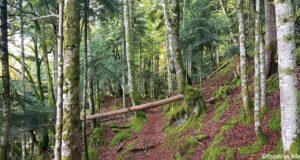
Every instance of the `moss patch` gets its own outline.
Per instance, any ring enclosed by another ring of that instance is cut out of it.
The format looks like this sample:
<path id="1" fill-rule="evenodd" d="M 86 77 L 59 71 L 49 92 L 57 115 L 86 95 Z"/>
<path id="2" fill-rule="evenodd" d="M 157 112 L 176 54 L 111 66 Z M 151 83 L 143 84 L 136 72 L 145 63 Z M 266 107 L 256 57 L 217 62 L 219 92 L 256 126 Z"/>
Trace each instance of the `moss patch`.
<path id="1" fill-rule="evenodd" d="M 268 123 L 268 127 L 273 131 L 280 131 L 281 129 L 281 117 L 280 110 L 276 110 L 272 115 L 273 116 L 269 119 Z"/>
<path id="2" fill-rule="evenodd" d="M 221 156 L 223 158 L 221 159 L 229 160 L 234 159 L 235 150 L 234 150 L 227 146 L 222 146 L 220 143 L 224 140 L 223 133 L 221 130 L 215 137 L 212 143 L 204 153 L 203 158 L 204 159 L 220 159 Z"/>
<path id="3" fill-rule="evenodd" d="M 129 121 L 129 127 L 125 129 L 121 130 L 122 129 L 117 128 L 117 126 L 113 127 L 112 129 L 119 132 L 117 132 L 117 133 L 111 142 L 111 145 L 116 145 L 120 143 L 121 141 L 128 140 L 132 138 L 132 133 L 135 132 L 137 133 L 142 131 L 143 128 L 145 123 L 146 123 L 146 119 L 142 118 L 140 117 L 142 116 L 134 116 L 136 117 L 132 117 Z M 114 128 L 116 129 L 113 129 Z"/>
<path id="4" fill-rule="evenodd" d="M 260 151 L 262 148 L 267 142 L 267 138 L 265 136 L 261 135 L 252 145 L 244 147 L 241 147 L 238 149 L 240 154 L 243 155 L 249 155 L 254 154 Z"/>
<path id="5" fill-rule="evenodd" d="M 223 112 L 227 110 L 230 106 L 228 103 L 229 102 L 219 102 L 221 103 L 217 103 L 215 113 L 213 119 L 214 122 L 217 122 L 221 119 Z"/>

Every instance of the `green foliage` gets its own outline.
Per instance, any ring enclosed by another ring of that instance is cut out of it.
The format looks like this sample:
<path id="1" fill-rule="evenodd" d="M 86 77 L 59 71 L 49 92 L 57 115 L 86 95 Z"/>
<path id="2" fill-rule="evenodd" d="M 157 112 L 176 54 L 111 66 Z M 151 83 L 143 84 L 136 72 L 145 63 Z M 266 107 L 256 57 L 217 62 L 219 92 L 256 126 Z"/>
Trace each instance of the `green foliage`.
<path id="1" fill-rule="evenodd" d="M 213 118 L 214 122 L 216 122 L 220 120 L 224 111 L 225 111 L 231 106 L 228 104 L 229 103 L 225 101 L 223 104 L 223 102 L 217 103 L 215 109 L 216 107 L 215 113 Z"/>
<path id="2" fill-rule="evenodd" d="M 281 122 L 281 117 L 280 110 L 276 110 L 272 115 L 273 116 L 269 119 L 268 123 L 268 127 L 273 131 L 280 131 L 281 129 L 281 124 L 280 126 Z"/>

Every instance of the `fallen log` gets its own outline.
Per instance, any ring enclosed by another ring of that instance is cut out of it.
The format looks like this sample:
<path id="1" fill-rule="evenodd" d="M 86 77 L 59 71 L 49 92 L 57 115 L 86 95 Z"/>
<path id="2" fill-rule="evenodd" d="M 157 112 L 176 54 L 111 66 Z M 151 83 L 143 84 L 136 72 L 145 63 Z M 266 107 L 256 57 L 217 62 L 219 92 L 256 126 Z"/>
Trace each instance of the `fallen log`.
<path id="1" fill-rule="evenodd" d="M 90 115 L 86 116 L 86 120 L 90 120 L 104 117 L 113 116 L 123 114 L 130 112 L 152 108 L 158 107 L 164 105 L 169 104 L 171 103 L 180 101 L 184 99 L 184 97 L 182 94 L 171 97 L 161 100 L 160 100 L 139 105 L 126 108 L 120 109 L 119 110 L 111 111 L 104 113 L 100 113 L 92 115 Z"/>

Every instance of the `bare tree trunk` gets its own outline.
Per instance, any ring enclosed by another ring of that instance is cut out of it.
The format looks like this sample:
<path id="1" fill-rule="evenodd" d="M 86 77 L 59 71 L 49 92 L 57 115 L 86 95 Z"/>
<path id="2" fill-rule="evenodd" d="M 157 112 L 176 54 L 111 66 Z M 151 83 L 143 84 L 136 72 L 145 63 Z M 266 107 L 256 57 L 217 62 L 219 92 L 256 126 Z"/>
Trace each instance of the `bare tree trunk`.
<path id="1" fill-rule="evenodd" d="M 137 105 L 139 103 L 138 100 L 138 93 L 137 95 L 136 90 L 135 73 L 134 69 L 135 61 L 134 54 L 132 50 L 132 41 L 130 25 L 130 13 L 129 0 L 124 0 L 124 7 L 123 5 L 124 13 L 124 19 L 125 37 L 126 49 L 128 73 L 128 83 L 129 91 L 132 102 L 133 105 Z"/>
<path id="2" fill-rule="evenodd" d="M 248 87 L 247 80 L 248 82 L 247 67 L 247 59 L 245 43 L 245 33 L 243 7 L 243 0 L 237 0 L 238 10 L 238 16 L 239 30 L 239 34 L 240 52 L 240 64 L 241 70 L 240 68 L 241 74 L 241 84 L 242 96 L 244 108 L 245 113 L 248 118 L 249 116 L 249 100 Z"/>
<path id="3" fill-rule="evenodd" d="M 56 112 L 56 124 L 55 143 L 54 156 L 54 160 L 61 160 L 62 156 L 61 156 L 62 136 L 62 131 L 63 127 L 62 122 L 63 112 L 62 107 L 63 109 L 63 83 L 64 79 L 63 74 L 63 48 L 63 39 L 64 35 L 63 31 L 64 15 L 64 0 L 60 0 L 59 3 L 59 20 L 58 39 L 58 50 L 57 54 L 58 58 L 58 68 L 57 72 L 58 76 L 56 81 L 57 83 L 57 93 Z"/>
<path id="4" fill-rule="evenodd" d="M 82 153 L 81 149 L 82 144 L 80 140 L 82 136 L 80 126 L 80 104 L 79 100 L 80 96 L 80 89 L 79 85 L 80 79 L 80 70 L 79 66 L 80 62 L 80 24 L 80 3 L 76 0 L 66 0 L 65 3 L 64 14 L 65 12 L 64 21 L 64 81 L 64 91 L 63 95 L 64 99 L 63 104 L 63 109 L 64 113 L 63 116 L 62 149 L 62 160 L 73 159 L 81 159 Z"/>
<path id="5" fill-rule="evenodd" d="M 0 151 L 0 159 L 4 160 L 9 159 L 10 137 L 11 133 L 10 129 L 11 123 L 11 117 L 10 112 L 11 108 L 10 107 L 11 103 L 10 86 L 10 75 L 9 71 L 8 42 L 8 31 L 7 14 L 8 16 L 7 7 L 7 0 L 4 0 L 0 2 L 1 20 L 1 39 L 0 43 L 1 47 L 0 46 L 2 58 L 1 56 L 2 66 L 2 73 L 3 79 L 2 77 L 3 89 L 3 117 L 2 132 L 1 139 L 0 144 L 1 142 Z"/>
<path id="6" fill-rule="evenodd" d="M 88 120 L 90 120 L 99 118 L 103 117 L 112 116 L 123 114 L 130 112 L 133 112 L 141 110 L 153 108 L 161 106 L 175 102 L 176 102 L 180 101 L 184 99 L 184 96 L 180 94 L 172 97 L 161 100 L 160 100 L 139 105 L 130 107 L 117 110 L 111 111 L 104 113 L 99 113 L 94 115 L 90 115 L 85 118 Z"/>
<path id="7" fill-rule="evenodd" d="M 297 108 L 298 106 L 297 82 L 296 69 L 296 52 L 295 33 L 294 12 L 292 0 L 287 0 L 283 1 L 279 0 L 275 0 L 276 20 L 277 24 L 276 25 L 277 30 L 278 50 L 279 77 L 280 95 L 281 116 L 282 138 L 284 154 L 291 156 L 291 154 L 295 154 L 299 151 L 292 148 L 299 148 L 298 138 L 299 140 L 299 116 Z"/>
<path id="8" fill-rule="evenodd" d="M 254 57 L 255 67 L 254 86 L 254 118 L 255 126 L 256 136 L 259 136 L 260 126 L 259 116 L 260 108 L 260 104 L 261 100 L 260 99 L 261 97 L 260 92 L 261 94 L 260 88 L 261 90 L 260 83 L 260 41 L 261 40 L 260 33 L 260 11 L 261 13 L 260 6 L 260 0 L 256 0 L 255 19 L 255 50 Z"/>
<path id="9" fill-rule="evenodd" d="M 266 76 L 268 77 L 272 74 L 277 71 L 277 65 L 275 60 L 277 52 L 277 45 L 276 28 L 275 9 L 273 2 L 273 0 L 264 0 L 265 14 L 265 64 Z"/>

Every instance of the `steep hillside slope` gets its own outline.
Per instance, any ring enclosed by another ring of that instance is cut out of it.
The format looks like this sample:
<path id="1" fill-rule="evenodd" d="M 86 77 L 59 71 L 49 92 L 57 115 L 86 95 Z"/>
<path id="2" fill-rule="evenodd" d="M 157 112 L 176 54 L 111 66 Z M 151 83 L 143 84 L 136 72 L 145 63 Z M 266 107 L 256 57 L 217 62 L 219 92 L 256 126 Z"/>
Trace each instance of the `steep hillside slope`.
<path id="1" fill-rule="evenodd" d="M 193 86 L 201 88 L 206 103 L 207 111 L 199 116 L 194 116 L 188 117 L 185 113 L 185 107 L 183 103 L 174 104 L 159 108 L 148 110 L 146 112 L 147 121 L 132 118 L 109 122 L 101 126 L 102 133 L 101 138 L 102 142 L 98 152 L 101 159 L 167 159 L 210 159 L 259 159 L 265 154 L 278 154 L 281 152 L 279 99 L 278 76 L 274 75 L 267 80 L 267 91 L 268 107 L 262 111 L 260 119 L 265 138 L 256 139 L 254 128 L 254 122 L 245 120 L 244 117 L 240 92 L 240 80 L 234 76 L 235 62 L 233 58 L 228 64 L 217 72 L 211 78 Z M 250 94 L 253 98 L 253 71 L 252 62 L 250 62 L 249 74 Z M 300 73 L 298 68 L 298 79 L 300 79 Z M 106 111 L 112 106 L 106 106 Z"/>

